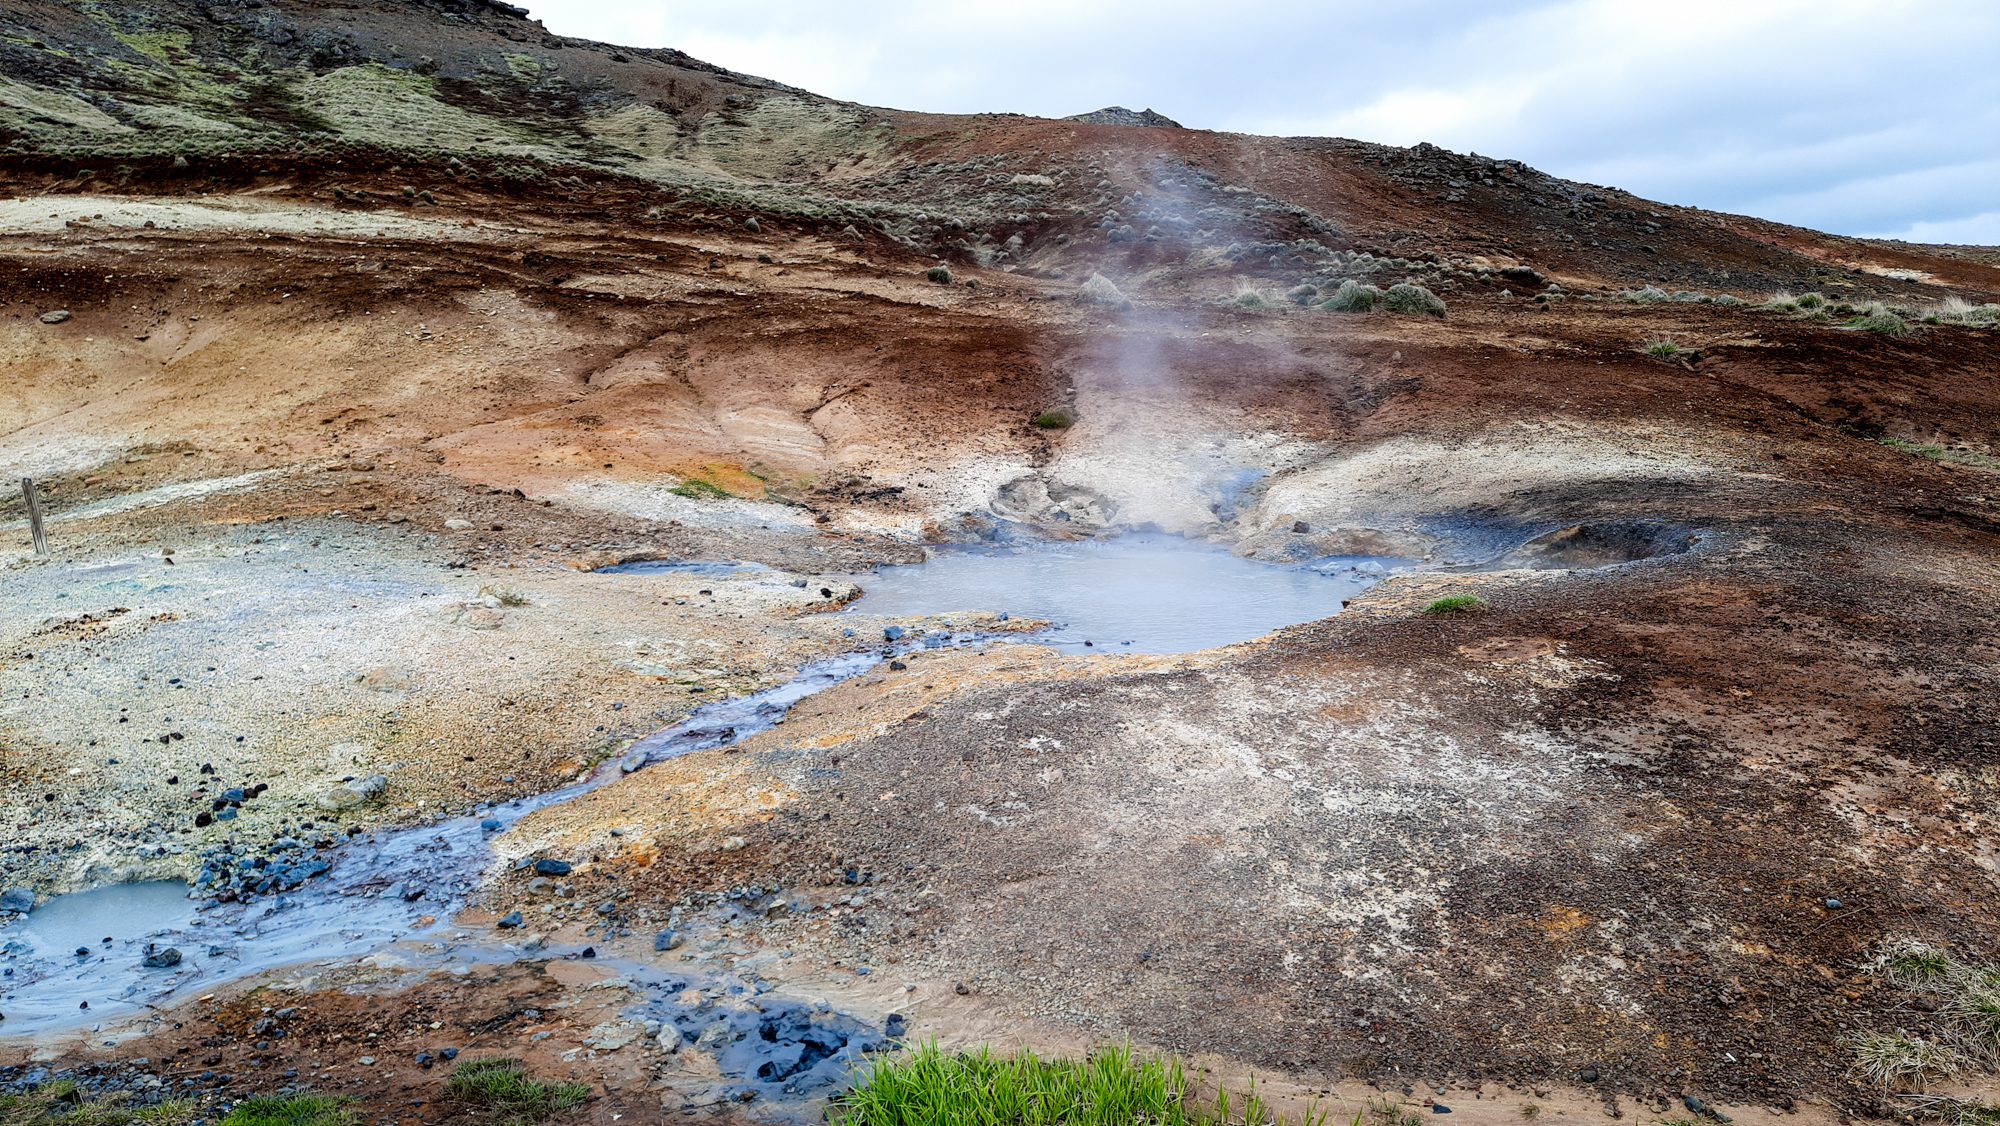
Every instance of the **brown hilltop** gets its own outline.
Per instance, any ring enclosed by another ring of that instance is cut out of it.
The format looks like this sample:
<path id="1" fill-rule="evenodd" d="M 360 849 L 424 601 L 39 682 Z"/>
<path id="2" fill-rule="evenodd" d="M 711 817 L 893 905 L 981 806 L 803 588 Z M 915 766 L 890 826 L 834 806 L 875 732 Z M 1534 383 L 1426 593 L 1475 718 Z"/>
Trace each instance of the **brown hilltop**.
<path id="1" fill-rule="evenodd" d="M 1499 159 L 1354 141 L 851 106 L 686 57 L 561 38 L 499 5 L 436 3 L 10 4 L 0 18 L 0 176 L 0 464 L 42 481 L 58 555 L 37 560 L 14 530 L 0 648 L 9 885 L 54 892 L 136 876 L 188 876 L 220 835 L 155 775 L 208 760 L 274 787 L 236 832 L 268 838 L 357 766 L 389 774 L 389 797 L 343 822 L 373 828 L 554 787 L 706 698 L 767 685 L 844 646 L 845 571 L 1011 530 L 1061 537 L 1155 527 L 1274 557 L 1391 542 L 1435 567 L 1382 583 L 1338 617 L 1186 657 L 1071 657 L 1032 647 L 933 651 L 813 696 L 772 732 L 648 769 L 508 827 L 496 849 L 576 861 L 560 890 L 496 868 L 466 914 L 424 926 L 483 939 L 507 911 L 571 946 L 682 973 L 731 966 L 857 1014 L 909 1013 L 915 1035 L 1071 1047 L 1129 1037 L 1304 1090 L 1376 1096 L 1422 1078 L 1474 1121 L 1520 1118 L 1520 1105 L 1671 1113 L 1693 1092 L 1743 1121 L 1895 1110 L 1848 1073 L 1847 1035 L 1941 1022 L 1872 968 L 1885 940 L 1919 938 L 1983 959 L 1995 943 L 1991 869 L 1997 416 L 1993 254 L 1854 239 L 1643 200 Z M 185 1028 L 0 1044 L 70 1063 L 146 1055 L 174 1079 L 232 1067 L 236 1094 L 292 1066 L 387 1116 L 436 1097 L 436 1071 L 358 1071 L 356 1039 L 512 1053 L 599 1084 L 598 1120 L 725 1113 L 702 1053 L 600 1045 L 620 1017 L 592 962 L 533 960 L 456 976 L 412 945 L 404 962 L 304 966 L 287 977 L 294 1035 L 255 1047 L 263 978 L 163 1001 Z M 716 924 L 657 957 L 648 940 L 673 909 L 755 883 L 802 896 L 789 916 Z M 784 574 L 634 581 L 587 567 L 666 554 L 766 561 Z M 1423 287 L 1445 315 L 1326 309 L 1344 282 Z M 189 739 L 112 765 L 120 709 L 151 737 L 178 710 Z M 153 684 L 198 683 L 204 727 Z M 1482 594 L 1484 613 L 1425 614 L 1436 596 Z M 1258 477 L 1232 493 L 1213 461 Z"/>

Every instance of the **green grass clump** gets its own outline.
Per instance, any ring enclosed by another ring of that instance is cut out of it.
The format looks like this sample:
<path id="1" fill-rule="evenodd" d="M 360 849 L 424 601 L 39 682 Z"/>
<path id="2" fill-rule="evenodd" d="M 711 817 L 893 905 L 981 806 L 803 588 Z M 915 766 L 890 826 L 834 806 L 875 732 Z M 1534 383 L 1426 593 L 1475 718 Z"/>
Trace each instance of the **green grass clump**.
<path id="1" fill-rule="evenodd" d="M 1683 350 L 1677 343 L 1670 338 L 1663 336 L 1651 338 L 1641 343 L 1640 349 L 1643 353 L 1659 358 L 1670 359 L 1680 355 Z"/>
<path id="2" fill-rule="evenodd" d="M 1860 1032 L 1847 1038 L 1846 1045 L 1853 1059 L 1852 1070 L 1858 1077 L 1882 1087 L 1913 1084 L 1921 1086 L 1931 1081 L 1955 1078 L 1963 1069 L 1966 1061 L 1960 1053 L 1948 1045 L 1899 1029 L 1892 1033 Z"/>
<path id="3" fill-rule="evenodd" d="M 1902 987 L 1936 996 L 1940 1024 L 1926 1035 L 1897 1028 L 1893 1033 L 1858 1031 L 1845 1040 L 1856 1075 L 1882 1086 L 1922 1086 L 1934 1079 L 1950 1079 L 1974 1064 L 1991 1068 L 2000 1058 L 2000 966 L 1959 961 L 1943 949 L 1910 939 L 1890 940 L 1876 962 L 1885 976 Z"/>
<path id="4" fill-rule="evenodd" d="M 1254 1093 L 1233 1100 L 1225 1089 L 1212 1104 L 1195 1101 L 1179 1059 L 1135 1059 L 1129 1048 L 1104 1048 L 1085 1058 L 1041 1058 L 1026 1050 L 1002 1055 L 983 1047 L 975 1053 L 947 1054 L 933 1042 L 900 1059 L 879 1059 L 871 1071 L 826 1111 L 829 1126 L 1218 1126 L 1232 1123 L 1283 1124 L 1286 1120 Z M 1325 1126 L 1326 1115 L 1309 1108 L 1293 1126 Z"/>
<path id="5" fill-rule="evenodd" d="M 352 1100 L 323 1095 L 301 1094 L 287 1097 L 253 1096 L 238 1103 L 220 1121 L 219 1126 L 353 1126 L 358 1120 L 358 1113 L 352 1108 Z"/>
<path id="6" fill-rule="evenodd" d="M 692 478 L 685 481 L 680 486 L 669 488 L 669 493 L 693 499 L 728 499 L 733 495 L 719 485 L 709 480 L 698 478 Z"/>
<path id="7" fill-rule="evenodd" d="M 529 1077 L 521 1061 L 503 1056 L 465 1061 L 458 1065 L 446 1081 L 445 1096 L 468 1105 L 497 1111 L 511 1122 L 539 1122 L 582 1104 L 591 1095 L 588 1084 L 569 1082 L 545 1083 Z"/>
<path id="8" fill-rule="evenodd" d="M 2000 1126 L 2000 1106 L 1976 1100 L 1964 1100 L 1941 1095 L 1905 1094 L 1906 1110 L 1911 1117 L 1919 1120 L 1944 1123 L 1948 1126 Z"/>
<path id="9" fill-rule="evenodd" d="M 953 281 L 953 276 L 948 266 L 941 264 L 929 268 L 926 272 L 927 279 L 932 282 L 949 286 Z"/>
<path id="10" fill-rule="evenodd" d="M 1074 424 L 1077 419 L 1074 410 L 1066 406 L 1052 408 L 1037 415 L 1033 421 L 1034 426 L 1046 429 L 1055 429 L 1066 428 Z"/>
<path id="11" fill-rule="evenodd" d="M 120 1105 L 121 1094 L 97 1099 L 86 1098 L 76 1083 L 65 1080 L 52 1083 L 21 1093 L 0 1094 L 0 1126 L 165 1126 L 181 1126 L 197 1117 L 197 1106 L 188 1100 L 171 1100 L 148 1106 L 130 1108 Z"/>
<path id="12" fill-rule="evenodd" d="M 1955 295 L 1949 295 L 1940 302 L 1936 309 L 1923 318 L 1926 323 L 1962 324 L 1975 326 L 2000 324 L 2000 304 L 1989 303 L 1976 306 Z"/>
<path id="13" fill-rule="evenodd" d="M 1794 302 L 1795 307 L 1801 310 L 1811 310 L 1820 308 L 1830 304 L 1824 296 L 1815 292 L 1809 292 L 1798 297 Z"/>
<path id="14" fill-rule="evenodd" d="M 1861 329 L 1892 337 L 1901 337 L 1912 331 L 1908 321 L 1894 312 L 1878 304 L 1871 307 L 1861 315 L 1847 322 L 1846 327 Z"/>
<path id="15" fill-rule="evenodd" d="M 1894 981 L 1907 988 L 1929 988 L 1950 982 L 1956 971 L 1956 963 L 1945 950 L 1917 942 L 1899 942 L 1890 947 L 1883 959 L 1884 969 Z"/>
<path id="16" fill-rule="evenodd" d="M 1320 303 L 1319 308 L 1340 312 L 1352 312 L 1365 313 L 1373 310 L 1383 299 L 1384 291 L 1378 287 L 1351 280 L 1342 281 L 1331 297 Z"/>
<path id="17" fill-rule="evenodd" d="M 1382 307 L 1391 312 L 1428 315 L 1443 319 L 1448 311 L 1445 302 L 1425 287 L 1409 283 L 1400 283 L 1384 290 L 1381 300 Z"/>
<path id="18" fill-rule="evenodd" d="M 1424 613 L 1434 615 L 1445 615 L 1480 612 L 1490 608 L 1490 603 L 1482 597 L 1475 594 L 1462 593 L 1440 597 L 1430 602 L 1424 608 Z"/>

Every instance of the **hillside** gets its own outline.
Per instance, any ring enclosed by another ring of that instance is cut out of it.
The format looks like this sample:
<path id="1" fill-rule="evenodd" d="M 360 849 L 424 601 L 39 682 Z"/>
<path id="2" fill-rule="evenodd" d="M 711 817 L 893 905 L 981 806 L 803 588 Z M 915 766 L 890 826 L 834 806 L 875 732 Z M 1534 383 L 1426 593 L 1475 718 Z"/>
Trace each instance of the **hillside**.
<path id="1" fill-rule="evenodd" d="M 1885 972 L 1888 953 L 1928 943 L 1975 967 L 1991 960 L 2000 514 L 2000 264 L 1990 250 L 1865 241 L 1657 202 L 1491 157 L 1339 139 L 1231 136 L 1077 106 L 1085 120 L 925 113 L 851 105 L 685 56 L 558 38 L 508 5 L 467 1 L 8 3 L 0 13 L 0 465 L 37 481 L 53 554 L 34 555 L 18 495 L 0 507 L 9 597 L 0 613 L 0 885 L 46 896 L 144 878 L 199 879 L 208 917 L 236 919 L 237 944 L 95 999 L 89 1027 L 32 1009 L 27 952 L 0 1030 L 0 1061 L 126 1084 L 143 1069 L 215 1110 L 232 1097 L 309 1082 L 360 1098 L 369 1119 L 478 1120 L 440 1095 L 439 1050 L 508 1054 L 593 1084 L 590 1120 L 810 1115 L 827 1090 L 758 1073 L 724 1033 L 663 1047 L 674 1013 L 841 1024 L 967 1044 L 1170 1049 L 1299 1106 L 1316 1092 L 1518 1122 L 1523 1113 L 1679 1117 L 1691 1097 L 1742 1122 L 1904 1116 L 1917 1104 L 1851 1070 L 1856 1034 L 1908 1029 L 1966 1053 L 1931 1091 L 1974 1098 L 1992 1082 L 1946 988 Z M 985 604 L 914 616 L 870 615 L 870 567 L 1154 532 L 1279 565 L 1356 555 L 1409 561 L 1336 616 L 1191 654 L 969 643 L 1032 627 Z M 915 643 L 731 743 L 619 773 L 636 739 L 893 632 Z M 318 886 L 408 912 L 380 941 L 243 972 L 258 932 Z M 500 859 L 463 886 L 369 873 L 349 850 L 452 815 Z M 259 891 L 239 873 L 310 853 L 332 869 Z M 733 560 L 773 567 L 625 574 L 599 568 L 633 560 Z M 605 784 L 561 805 L 510 807 L 596 772 Z"/>

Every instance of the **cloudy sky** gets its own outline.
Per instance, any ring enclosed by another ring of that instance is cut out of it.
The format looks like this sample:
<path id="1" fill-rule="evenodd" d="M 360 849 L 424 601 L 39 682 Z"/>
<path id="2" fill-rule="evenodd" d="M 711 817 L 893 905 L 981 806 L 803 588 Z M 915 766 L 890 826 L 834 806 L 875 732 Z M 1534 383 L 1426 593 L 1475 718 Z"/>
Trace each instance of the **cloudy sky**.
<path id="1" fill-rule="evenodd" d="M 553 32 L 637 46 L 671 46 L 733 69 L 871 105 L 940 112 L 1008 111 L 1056 117 L 1112 104 L 1155 109 L 1190 127 L 1262 134 L 1344 136 L 1405 145 L 1423 142 L 1521 160 L 1560 176 L 1624 188 L 1661 201 L 1753 214 L 1836 232 L 1937 242 L 2000 244 L 2000 0 L 1472 0 L 1269 0 L 1259 6 L 1187 0 L 844 0 L 778 0 L 720 5 L 712 0 L 525 0 Z"/>

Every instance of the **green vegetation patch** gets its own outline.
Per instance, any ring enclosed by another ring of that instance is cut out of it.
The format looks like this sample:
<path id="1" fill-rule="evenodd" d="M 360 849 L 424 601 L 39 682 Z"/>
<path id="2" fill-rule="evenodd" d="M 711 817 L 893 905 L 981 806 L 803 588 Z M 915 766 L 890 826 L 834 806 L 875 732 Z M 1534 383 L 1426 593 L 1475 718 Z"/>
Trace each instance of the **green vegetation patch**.
<path id="1" fill-rule="evenodd" d="M 2000 967 L 1990 963 L 1962 961 L 1940 947 L 1909 939 L 1889 940 L 1875 962 L 1879 972 L 1901 987 L 1933 996 L 1936 1027 L 1929 1029 L 1857 1030 L 1843 1039 L 1853 1075 L 1882 1087 L 1921 1090 L 1931 1082 L 1951 1079 L 1976 1066 L 1990 1069 L 2000 1057 Z"/>
<path id="2" fill-rule="evenodd" d="M 128 1107 L 121 1105 L 122 1095 L 93 1099 L 85 1097 L 76 1083 L 60 1080 L 25 1092 L 0 1094 L 0 1126 L 170 1126 L 179 1126 L 196 1118 L 197 1108 L 191 1101 L 171 1100 L 148 1106 Z"/>
<path id="3" fill-rule="evenodd" d="M 1399 283 L 1382 292 L 1381 306 L 1389 312 L 1435 316 L 1442 319 L 1448 314 L 1445 302 L 1425 287 L 1409 283 Z"/>
<path id="4" fill-rule="evenodd" d="M 308 1094 L 300 1094 L 287 1097 L 269 1096 L 254 1096 L 237 1103 L 220 1122 L 218 1126 L 354 1126 L 359 1117 L 350 1100 L 331 1096 Z"/>
<path id="5" fill-rule="evenodd" d="M 692 478 L 683 482 L 680 486 L 672 487 L 668 491 L 673 494 L 692 499 L 729 499 L 734 495 L 714 482 L 706 479 Z"/>
<path id="6" fill-rule="evenodd" d="M 1920 1086 L 1932 1081 L 1956 1078 L 1967 1062 L 1958 1051 L 1948 1045 L 1899 1029 L 1892 1032 L 1860 1032 L 1850 1036 L 1844 1041 L 1852 1059 L 1852 1070 L 1858 1077 L 1882 1087 L 1916 1084 Z"/>
<path id="7" fill-rule="evenodd" d="M 1366 313 L 1373 310 L 1384 298 L 1384 291 L 1378 287 L 1349 279 L 1342 282 L 1335 290 L 1332 296 L 1321 302 L 1319 307 L 1330 311 Z"/>
<path id="8" fill-rule="evenodd" d="M 1990 469 L 2000 469 L 2000 457 L 1946 446 L 1936 443 L 1921 443 L 1893 437 L 1884 437 L 1879 440 L 1882 444 L 1901 451 L 1935 460 Z"/>
<path id="9" fill-rule="evenodd" d="M 1911 325 L 1902 317 L 1878 304 L 1871 307 L 1861 315 L 1848 320 L 1844 327 L 1860 329 L 1892 337 L 1900 337 L 1911 333 Z"/>
<path id="10" fill-rule="evenodd" d="M 947 1053 L 931 1042 L 900 1059 L 882 1059 L 826 1113 L 829 1126 L 1211 1126 L 1233 1123 L 1286 1124 L 1255 1092 L 1233 1099 L 1225 1089 L 1212 1103 L 1196 1100 L 1179 1059 L 1136 1059 L 1127 1047 L 1101 1049 L 1086 1058 L 1041 1058 L 1026 1050 L 1001 1055 L 983 1047 L 975 1053 Z M 1324 1126 L 1327 1116 L 1311 1108 L 1290 1122 L 1295 1126 Z"/>
<path id="11" fill-rule="evenodd" d="M 521 1061 L 504 1056 L 465 1061 L 455 1068 L 445 1087 L 445 1096 L 467 1105 L 495 1111 L 510 1122 L 540 1122 L 580 1105 L 589 1098 L 592 1089 L 586 1084 L 574 1082 L 546 1083 L 529 1077 Z"/>
<path id="12" fill-rule="evenodd" d="M 1482 612 L 1490 608 L 1490 603 L 1478 594 L 1462 593 L 1440 597 L 1430 602 L 1424 608 L 1424 613 L 1432 615 L 1450 615 Z"/>

